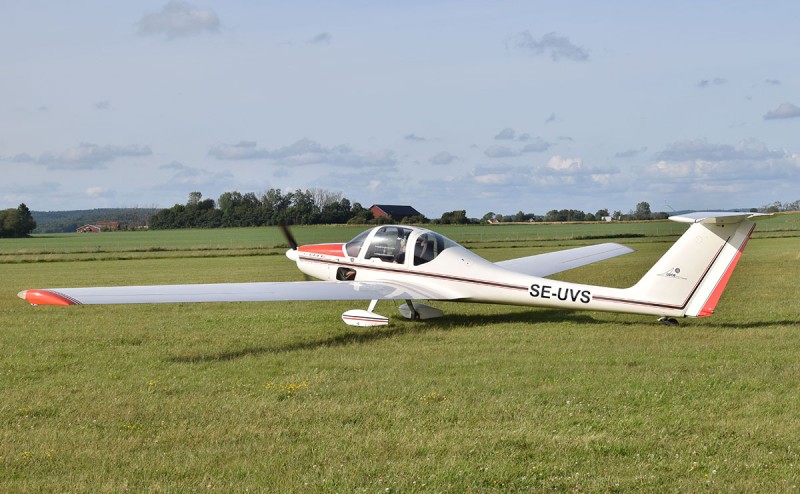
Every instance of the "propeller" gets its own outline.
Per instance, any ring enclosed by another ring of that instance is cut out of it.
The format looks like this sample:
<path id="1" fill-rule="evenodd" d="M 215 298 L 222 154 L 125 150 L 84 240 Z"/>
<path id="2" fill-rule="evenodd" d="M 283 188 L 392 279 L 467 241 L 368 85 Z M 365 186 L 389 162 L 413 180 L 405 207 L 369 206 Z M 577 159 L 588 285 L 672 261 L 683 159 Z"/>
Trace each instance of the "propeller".
<path id="1" fill-rule="evenodd" d="M 279 226 L 288 244 L 292 250 L 298 250 L 298 244 L 296 241 L 287 224 L 281 223 Z"/>
<path id="2" fill-rule="evenodd" d="M 296 262 L 298 258 L 298 244 L 296 240 L 290 230 L 287 224 L 281 223 L 279 226 L 290 248 L 286 255 L 289 259 Z M 312 279 L 310 276 L 303 272 L 303 278 L 307 281 L 311 281 Z"/>

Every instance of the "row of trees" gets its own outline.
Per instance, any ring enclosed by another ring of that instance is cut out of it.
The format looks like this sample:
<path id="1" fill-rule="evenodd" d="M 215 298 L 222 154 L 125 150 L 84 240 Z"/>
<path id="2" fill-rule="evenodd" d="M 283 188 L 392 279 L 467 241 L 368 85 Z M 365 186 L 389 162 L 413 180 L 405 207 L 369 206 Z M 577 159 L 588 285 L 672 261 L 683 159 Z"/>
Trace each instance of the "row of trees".
<path id="1" fill-rule="evenodd" d="M 143 228 L 147 225 L 150 217 L 162 209 L 153 207 L 145 208 L 133 207 L 131 208 L 101 208 L 89 210 L 54 211 L 33 211 L 32 213 L 37 225 L 36 233 L 49 233 L 74 232 L 77 228 L 87 224 L 95 224 L 99 222 L 118 222 L 120 230 L 135 230 Z"/>
<path id="2" fill-rule="evenodd" d="M 27 237 L 36 227 L 36 223 L 33 219 L 31 212 L 23 202 L 15 209 L 0 210 L 0 237 Z"/>
<path id="3" fill-rule="evenodd" d="M 544 216 L 520 211 L 513 215 L 505 215 L 488 212 L 479 220 L 473 220 L 482 224 L 497 222 L 501 223 L 520 222 L 572 222 L 595 221 L 605 221 L 609 218 L 616 221 L 635 220 L 666 219 L 669 215 L 663 212 L 652 213 L 648 202 L 640 202 L 635 209 L 625 213 L 616 210 L 612 215 L 607 209 L 601 209 L 594 213 L 572 209 L 550 210 Z"/>
<path id="4" fill-rule="evenodd" d="M 190 193 L 187 203 L 159 211 L 150 218 L 150 227 L 157 229 L 182 228 L 203 228 L 289 224 L 370 224 L 396 221 L 391 219 L 373 219 L 372 213 L 357 202 L 353 204 L 339 192 L 333 192 L 323 189 L 307 189 L 284 193 L 279 189 L 270 189 L 260 196 L 251 192 L 243 194 L 237 191 L 223 193 L 216 202 L 212 199 L 203 199 L 200 192 Z M 666 219 L 670 214 L 663 212 L 652 212 L 649 202 L 637 203 L 636 208 L 625 213 L 618 210 L 610 213 L 608 209 L 601 209 L 593 213 L 572 209 L 551 210 L 543 215 L 519 211 L 511 216 L 489 212 L 479 219 L 467 217 L 465 209 L 444 212 L 440 218 L 431 221 L 438 224 L 452 224 L 530 222 L 562 222 L 652 220 Z M 785 204 L 778 202 L 750 210 L 770 212 L 800 210 L 800 201 Z M 428 219 L 423 216 L 403 219 L 407 223 L 429 223 Z"/>
<path id="5" fill-rule="evenodd" d="M 17 208 L 0 211 L 0 237 L 25 237 L 36 228 L 39 219 L 43 225 L 37 232 L 75 231 L 76 226 L 101 220 L 117 221 L 131 229 L 149 222 L 149 227 L 156 229 L 229 227 L 240 226 L 263 226 L 283 224 L 372 224 L 398 221 L 390 218 L 373 219 L 372 213 L 357 202 L 353 204 L 339 192 L 333 192 L 323 189 L 307 189 L 284 193 L 279 189 L 269 189 L 263 194 L 232 192 L 223 193 L 217 200 L 203 198 L 200 192 L 191 192 L 185 205 L 178 204 L 168 209 L 131 208 L 59 212 L 37 212 L 36 221 L 24 203 Z M 467 217 L 465 210 L 447 211 L 440 218 L 429 221 L 440 224 L 459 224 L 529 222 L 570 222 L 614 220 L 618 221 L 635 220 L 664 219 L 670 215 L 663 212 L 652 213 L 648 202 L 639 202 L 635 209 L 625 213 L 601 209 L 593 213 L 573 209 L 551 210 L 543 215 L 519 211 L 511 216 L 489 212 L 479 219 Z M 800 210 L 800 200 L 784 203 L 776 202 L 756 208 L 750 208 L 750 212 L 779 212 Z M 406 223 L 429 223 L 428 219 L 421 215 L 401 220 Z"/>
<path id="6" fill-rule="evenodd" d="M 793 211 L 800 211 L 800 200 L 796 200 L 792 202 L 784 203 L 777 201 L 770 204 L 762 206 L 756 209 L 751 209 L 751 212 L 758 212 L 771 213 Z"/>
<path id="7" fill-rule="evenodd" d="M 508 215 L 496 214 L 492 212 L 487 213 L 478 221 L 483 224 L 490 223 L 508 223 L 531 222 L 550 222 L 595 221 L 602 221 L 610 215 L 606 209 L 600 210 L 595 213 L 588 213 L 578 210 L 570 209 L 554 210 L 549 211 L 544 215 L 537 215 L 533 213 L 525 213 L 520 211 L 513 215 Z"/>
<path id="8" fill-rule="evenodd" d="M 295 224 L 299 225 L 320 224 L 366 223 L 372 219 L 372 213 L 357 203 L 353 204 L 339 192 L 332 192 L 322 189 L 297 190 L 285 193 L 273 187 L 260 196 L 250 192 L 243 194 L 237 191 L 223 193 L 216 202 L 212 199 L 203 199 L 201 192 L 191 192 L 185 205 L 177 204 L 171 208 L 162 210 L 152 216 L 149 222 L 150 228 L 158 229 L 266 226 L 284 224 Z"/>
<path id="9" fill-rule="evenodd" d="M 162 210 L 150 217 L 149 226 L 154 229 L 234 227 L 265 226 L 284 224 L 308 225 L 313 224 L 365 224 L 391 222 L 396 220 L 386 218 L 374 219 L 372 213 L 357 202 L 353 204 L 339 192 L 331 192 L 324 189 L 297 190 L 285 193 L 273 188 L 260 195 L 250 192 L 243 194 L 237 191 L 223 193 L 216 201 L 208 198 L 204 199 L 201 192 L 190 193 L 186 204 L 177 204 L 171 208 Z M 642 220 L 667 218 L 667 213 L 651 213 L 648 202 L 642 202 L 626 215 L 617 210 L 611 216 L 606 208 L 590 213 L 572 209 L 552 210 L 542 216 L 520 211 L 513 215 L 503 215 L 492 212 L 487 213 L 480 219 L 468 218 L 465 210 L 456 210 L 443 213 L 441 217 L 432 221 L 438 224 L 460 224 L 502 222 L 533 222 L 602 221 L 610 217 L 616 220 Z M 422 216 L 402 220 L 407 223 L 427 223 L 428 219 Z"/>

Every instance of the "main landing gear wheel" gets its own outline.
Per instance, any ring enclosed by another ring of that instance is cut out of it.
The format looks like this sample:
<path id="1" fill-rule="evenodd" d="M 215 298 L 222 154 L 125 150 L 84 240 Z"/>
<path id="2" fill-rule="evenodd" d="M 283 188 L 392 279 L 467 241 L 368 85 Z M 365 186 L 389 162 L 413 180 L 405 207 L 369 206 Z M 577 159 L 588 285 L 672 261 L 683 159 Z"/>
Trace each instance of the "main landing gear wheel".
<path id="1" fill-rule="evenodd" d="M 679 324 L 678 320 L 674 318 L 666 317 L 662 317 L 658 319 L 659 323 L 669 326 L 678 326 Z"/>
<path id="2" fill-rule="evenodd" d="M 412 303 L 409 299 L 405 303 L 398 307 L 401 314 L 404 318 L 412 320 L 425 320 L 443 316 L 443 312 L 437 308 L 431 307 L 421 303 L 416 302 Z"/>

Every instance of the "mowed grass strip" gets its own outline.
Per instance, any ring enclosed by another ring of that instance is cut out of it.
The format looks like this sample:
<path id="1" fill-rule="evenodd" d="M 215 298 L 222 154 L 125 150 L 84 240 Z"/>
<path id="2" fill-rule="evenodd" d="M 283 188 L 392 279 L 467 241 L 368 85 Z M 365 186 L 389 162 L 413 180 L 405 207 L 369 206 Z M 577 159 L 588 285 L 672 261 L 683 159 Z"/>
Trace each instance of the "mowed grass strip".
<path id="1" fill-rule="evenodd" d="M 182 492 L 281 491 L 344 492 L 712 491 L 762 492 L 795 490 L 800 482 L 800 444 L 798 304 L 794 296 L 800 271 L 800 244 L 797 238 L 755 238 L 750 242 L 713 318 L 683 320 L 680 328 L 661 327 L 651 317 L 487 305 L 437 304 L 447 316 L 422 323 L 400 320 L 392 302 L 379 302 L 377 311 L 393 318 L 388 328 L 361 329 L 344 326 L 340 313 L 359 304 L 334 302 L 195 304 L 123 306 L 31 307 L 14 296 L 21 288 L 118 284 L 295 280 L 302 277 L 284 256 L 221 257 L 6 264 L 0 270 L 0 492 L 117 492 L 125 490 Z M 639 239 L 636 253 L 562 274 L 561 279 L 616 286 L 631 285 L 670 244 Z M 543 247 L 478 249 L 486 257 L 530 255 Z"/>

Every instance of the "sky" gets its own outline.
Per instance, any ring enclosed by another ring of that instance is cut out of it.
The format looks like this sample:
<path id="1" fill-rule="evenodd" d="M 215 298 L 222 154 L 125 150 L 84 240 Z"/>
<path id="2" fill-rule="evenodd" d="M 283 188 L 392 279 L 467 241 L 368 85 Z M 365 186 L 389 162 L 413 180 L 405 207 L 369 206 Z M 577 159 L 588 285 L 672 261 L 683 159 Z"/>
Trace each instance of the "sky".
<path id="1" fill-rule="evenodd" d="M 522 212 L 541 214 L 553 209 L 629 211 L 645 200 L 653 211 L 752 207 L 800 199 L 800 2 L 709 1 L 705 2 L 481 1 L 137 1 L 0 1 L 0 210 L 24 204 L 36 211 L 126 207 L 170 207 L 197 191 L 214 200 L 227 191 L 262 193 L 268 189 L 324 188 L 362 204 L 408 204 L 432 219 L 447 211 L 465 209 L 469 217 Z"/>

